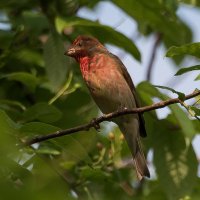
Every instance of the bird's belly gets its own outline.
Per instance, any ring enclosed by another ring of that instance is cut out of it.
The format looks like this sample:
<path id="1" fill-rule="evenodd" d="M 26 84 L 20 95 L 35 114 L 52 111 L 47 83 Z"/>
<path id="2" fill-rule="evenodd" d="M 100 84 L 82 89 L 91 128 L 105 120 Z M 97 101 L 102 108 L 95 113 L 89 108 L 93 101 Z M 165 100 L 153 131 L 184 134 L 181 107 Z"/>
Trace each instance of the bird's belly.
<path id="1" fill-rule="evenodd" d="M 100 109 L 103 113 L 109 113 L 126 107 L 127 108 L 131 108 L 135 107 L 135 102 L 132 93 L 125 80 L 120 77 L 120 75 L 118 78 L 117 74 L 114 75 L 110 74 L 109 78 L 105 75 L 98 75 L 97 73 L 88 75 L 86 82 L 92 96 L 94 100 Z"/>
<path id="2" fill-rule="evenodd" d="M 121 102 L 117 99 L 112 98 L 111 96 L 109 97 L 110 94 L 109 93 L 105 96 L 98 93 L 92 93 L 93 98 L 96 103 L 102 112 L 106 114 L 107 113 L 113 112 L 117 110 L 122 107 L 121 104 Z"/>
<path id="3" fill-rule="evenodd" d="M 112 93 L 113 88 L 109 88 L 112 86 L 110 85 L 107 87 L 104 86 L 106 85 L 102 85 L 98 82 L 89 82 L 88 87 L 93 98 L 96 103 L 100 109 L 103 113 L 107 113 L 112 112 L 118 109 L 119 108 L 121 103 L 119 98 L 114 97 L 113 91 Z"/>

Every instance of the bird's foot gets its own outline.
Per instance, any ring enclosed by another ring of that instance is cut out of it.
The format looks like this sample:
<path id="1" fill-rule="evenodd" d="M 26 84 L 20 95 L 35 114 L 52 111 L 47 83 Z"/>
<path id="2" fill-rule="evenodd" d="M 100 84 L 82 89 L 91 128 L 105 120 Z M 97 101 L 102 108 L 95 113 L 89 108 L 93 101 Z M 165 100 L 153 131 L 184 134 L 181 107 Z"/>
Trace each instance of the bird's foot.
<path id="1" fill-rule="evenodd" d="M 97 131 L 99 132 L 100 126 L 96 119 L 97 118 L 93 118 L 91 121 L 91 123 L 96 130 Z"/>

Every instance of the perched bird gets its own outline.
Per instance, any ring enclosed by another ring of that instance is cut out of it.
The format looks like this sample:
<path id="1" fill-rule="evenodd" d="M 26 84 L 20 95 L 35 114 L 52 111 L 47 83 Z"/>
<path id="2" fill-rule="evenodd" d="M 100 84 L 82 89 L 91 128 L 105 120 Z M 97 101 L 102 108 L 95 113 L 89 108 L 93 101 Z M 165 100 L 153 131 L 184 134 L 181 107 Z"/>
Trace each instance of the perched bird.
<path id="1" fill-rule="evenodd" d="M 95 38 L 88 36 L 78 36 L 73 43 L 68 49 L 65 53 L 65 55 L 75 58 L 78 63 L 80 63 L 80 68 L 82 75 L 91 94 L 94 100 L 100 109 L 104 114 L 124 109 L 124 108 L 131 109 L 138 107 L 139 105 L 136 95 L 136 91 L 134 85 L 130 76 L 125 67 L 119 58 L 111 53 Z M 141 148 L 140 141 L 140 136 L 145 137 L 146 133 L 143 119 L 142 114 L 133 114 L 131 115 L 121 116 L 113 120 L 119 127 L 123 134 L 132 154 L 138 178 L 140 180 L 144 177 L 150 177 L 150 175 L 146 162 L 144 154 Z"/>

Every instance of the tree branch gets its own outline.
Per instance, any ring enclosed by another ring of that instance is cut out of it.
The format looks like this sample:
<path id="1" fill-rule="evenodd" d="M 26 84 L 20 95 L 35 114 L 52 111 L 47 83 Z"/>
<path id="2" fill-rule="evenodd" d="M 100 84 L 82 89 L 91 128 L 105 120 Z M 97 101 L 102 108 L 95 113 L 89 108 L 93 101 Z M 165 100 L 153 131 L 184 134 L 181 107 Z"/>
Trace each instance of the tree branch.
<path id="1" fill-rule="evenodd" d="M 152 51 L 149 62 L 147 69 L 146 80 L 151 81 L 151 76 L 153 68 L 153 64 L 155 59 L 156 53 L 158 46 L 159 45 L 162 38 L 162 34 L 160 33 L 159 32 L 156 36 L 156 38 L 154 44 L 152 48 Z"/>
<path id="2" fill-rule="evenodd" d="M 133 109 L 130 110 L 126 109 L 119 111 L 114 112 L 107 114 L 105 114 L 100 117 L 93 120 L 89 123 L 78 126 L 64 130 L 61 130 L 50 134 L 39 136 L 37 136 L 34 138 L 23 142 L 23 146 L 28 146 L 33 144 L 36 143 L 63 136 L 75 133 L 81 131 L 86 131 L 93 127 L 97 129 L 98 127 L 99 129 L 99 124 L 104 121 L 110 121 L 111 119 L 119 117 L 119 116 L 131 114 L 148 112 L 153 110 L 162 108 L 172 104 L 179 103 L 180 103 L 183 101 L 178 98 L 173 98 L 175 99 L 164 100 L 166 101 L 161 101 L 157 103 L 151 105 Z M 187 100 L 195 97 L 199 95 L 200 95 L 200 90 L 198 91 L 197 91 L 185 96 L 185 100 Z"/>

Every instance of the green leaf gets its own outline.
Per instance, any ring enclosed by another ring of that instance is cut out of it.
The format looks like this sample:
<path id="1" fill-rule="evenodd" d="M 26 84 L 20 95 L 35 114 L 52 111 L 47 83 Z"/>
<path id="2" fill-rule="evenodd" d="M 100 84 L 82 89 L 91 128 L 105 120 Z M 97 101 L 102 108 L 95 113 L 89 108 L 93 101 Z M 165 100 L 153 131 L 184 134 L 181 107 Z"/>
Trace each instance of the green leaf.
<path id="1" fill-rule="evenodd" d="M 20 127 L 19 132 L 20 130 L 21 137 L 32 138 L 39 135 L 46 135 L 51 133 L 55 133 L 57 131 L 61 129 L 52 125 L 40 122 L 29 122 L 31 123 L 27 123 Z M 57 155 L 61 154 L 61 149 L 56 146 L 55 146 L 51 141 L 41 142 L 38 148 L 33 150 L 33 152 L 41 154 L 43 154 Z"/>
<path id="2" fill-rule="evenodd" d="M 13 151 L 15 151 L 15 141 L 17 133 L 18 135 L 18 130 L 19 126 L 13 121 L 12 120 L 4 111 L 0 110 L 0 151 L 5 153 L 1 154 L 3 155 L 0 155 L 0 166 L 3 162 L 2 157 L 8 154 Z M 14 138 L 14 142 L 13 140 Z"/>
<path id="3" fill-rule="evenodd" d="M 175 117 L 178 123 L 185 135 L 191 138 L 196 134 L 196 130 L 193 124 L 190 119 L 189 119 L 187 115 L 178 105 L 174 104 L 172 105 L 169 106 L 169 107 L 172 112 L 172 113 Z M 139 89 L 147 94 L 152 97 L 157 97 L 164 101 L 165 100 L 169 99 L 169 97 L 163 94 L 149 83 L 147 82 L 143 82 L 139 84 Z"/>
<path id="4" fill-rule="evenodd" d="M 199 81 L 200 79 L 200 73 L 195 79 L 195 81 Z"/>
<path id="5" fill-rule="evenodd" d="M 15 122 L 10 119 L 9 117 L 4 111 L 0 110 L 0 121 L 1 133 L 0 135 L 6 134 L 7 135 L 15 135 L 17 130 L 18 126 Z"/>
<path id="6" fill-rule="evenodd" d="M 169 106 L 176 118 L 182 130 L 185 135 L 186 137 L 187 135 L 190 139 L 194 138 L 192 137 L 197 134 L 197 132 L 191 120 L 189 119 L 187 114 L 177 105 L 173 105 Z"/>
<path id="7" fill-rule="evenodd" d="M 81 174 L 80 174 L 82 178 L 97 180 L 98 181 L 105 180 L 105 179 L 110 177 L 110 174 L 105 172 L 105 171 L 102 170 L 97 168 L 98 169 L 93 169 L 87 166 L 81 169 Z"/>
<path id="8" fill-rule="evenodd" d="M 76 167 L 76 162 L 72 161 L 64 161 L 60 163 L 60 166 L 65 169 L 68 170 L 72 169 L 75 165 Z"/>
<path id="9" fill-rule="evenodd" d="M 190 4 L 194 6 L 199 6 L 200 8 L 200 2 L 197 0 L 181 0 L 181 2 L 188 4 Z"/>
<path id="10" fill-rule="evenodd" d="M 6 49 L 9 47 L 13 39 L 14 34 L 9 31 L 1 30 L 0 31 L 0 38 L 1 48 Z"/>
<path id="11" fill-rule="evenodd" d="M 147 125 L 148 137 L 147 141 L 150 148 L 153 149 L 153 163 L 155 164 L 159 187 L 161 187 L 166 194 L 170 200 L 176 200 L 190 194 L 194 187 L 196 183 L 196 171 L 198 166 L 196 157 L 190 141 L 186 139 L 181 129 L 177 125 L 177 121 L 172 112 L 167 118 L 160 120 L 156 117 L 151 115 L 151 113 L 146 113 L 146 116 L 148 116 Z M 152 124 L 150 130 L 149 128 L 150 124 Z"/>
<path id="12" fill-rule="evenodd" d="M 162 189 L 161 185 L 160 187 L 160 182 L 157 180 L 151 181 L 151 184 L 148 186 L 150 187 L 149 190 L 150 190 L 148 195 L 145 198 L 149 200 L 166 200 L 168 199 L 163 190 Z"/>
<path id="13" fill-rule="evenodd" d="M 58 110 L 55 106 L 51 105 L 49 105 L 46 103 L 37 103 L 26 110 L 23 114 L 24 120 L 26 121 L 39 120 L 46 123 L 51 123 L 57 121 L 61 118 L 62 114 L 60 110 Z"/>
<path id="14" fill-rule="evenodd" d="M 69 76 L 66 81 L 66 82 L 62 87 L 56 94 L 53 98 L 50 99 L 48 103 L 49 103 L 49 105 L 53 104 L 54 102 L 62 96 L 66 95 L 66 93 L 68 94 L 75 91 L 79 86 L 80 88 L 80 85 L 78 83 L 74 85 L 74 86 L 69 89 L 69 88 L 71 85 L 72 80 L 73 76 L 73 74 L 70 70 L 69 75 Z"/>
<path id="15" fill-rule="evenodd" d="M 15 176 L 21 180 L 25 181 L 28 178 L 32 178 L 32 173 L 27 169 L 26 168 L 15 161 L 11 159 L 8 158 L 7 163 L 8 161 L 7 165 L 8 164 L 10 170 L 12 170 L 12 174 L 13 172 Z"/>
<path id="16" fill-rule="evenodd" d="M 98 22 L 94 22 L 89 20 L 83 19 L 77 17 L 75 18 L 66 18 L 68 19 L 60 18 L 56 18 L 56 27 L 58 32 L 60 33 L 62 32 L 64 28 L 73 27 L 78 27 L 85 31 L 88 35 L 88 33 L 91 34 L 96 37 L 102 42 L 105 43 L 109 43 L 120 47 L 129 52 L 139 61 L 141 60 L 140 52 L 132 41 L 121 33 L 114 30 L 111 27 L 99 24 Z"/>
<path id="17" fill-rule="evenodd" d="M 17 9 L 21 9 L 29 5 L 30 7 L 30 5 L 33 6 L 32 3 L 32 1 L 30 0 L 22 0 L 19 2 L 15 0 L 10 0 L 9 2 L 5 0 L 2 0 L 0 3 L 0 8 L 3 9 L 1 8 L 5 9 L 5 8 L 9 9 L 13 8 Z"/>
<path id="18" fill-rule="evenodd" d="M 81 161 L 83 161 L 87 163 L 88 165 L 92 165 L 92 161 L 88 153 L 91 149 L 96 141 L 96 133 L 95 133 L 92 131 L 86 131 L 83 136 L 82 136 L 81 132 L 79 135 L 78 133 L 75 135 L 74 136 L 68 135 L 64 138 L 57 138 L 54 140 L 52 140 L 52 143 L 57 147 L 63 150 L 63 155 L 66 159 L 67 160 L 71 162 L 71 161 L 77 163 Z"/>
<path id="19" fill-rule="evenodd" d="M 195 104 L 198 105 L 200 104 L 200 95 L 199 95 L 195 97 Z M 198 92 L 200 90 L 196 88 L 194 91 L 194 92 Z"/>
<path id="20" fill-rule="evenodd" d="M 191 200 L 199 200 L 200 192 L 200 179 L 198 178 L 196 185 L 191 195 L 190 196 Z M 199 5 L 200 7 L 200 4 Z"/>
<path id="21" fill-rule="evenodd" d="M 168 90 L 176 94 L 177 94 L 179 99 L 184 100 L 185 98 L 185 94 L 177 91 L 171 88 L 165 86 L 153 85 L 155 87 Z"/>
<path id="22" fill-rule="evenodd" d="M 81 161 L 83 160 L 89 164 L 93 163 L 92 162 L 91 159 L 88 154 L 88 151 L 91 147 L 91 143 L 96 140 L 95 139 L 96 135 L 91 131 L 89 131 L 85 133 L 84 132 L 83 139 L 80 137 L 81 135 L 77 138 L 69 135 L 64 137 L 57 138 L 44 142 L 41 143 L 41 145 L 38 150 L 39 152 L 37 153 L 43 153 L 57 155 L 58 155 L 61 151 L 64 157 L 65 155 L 65 160 L 76 163 Z M 40 122 L 32 122 L 24 124 L 20 129 L 20 132 L 23 137 L 33 137 L 39 135 L 44 135 L 48 134 L 53 133 L 61 129 L 52 125 Z M 77 132 L 77 136 L 79 135 Z M 85 139 L 86 141 L 83 140 Z"/>
<path id="23" fill-rule="evenodd" d="M 58 34 L 55 33 L 50 35 L 44 47 L 44 53 L 45 67 L 47 75 L 51 85 L 52 90 L 57 90 L 63 85 L 67 75 L 67 71 L 69 70 L 69 65 L 68 60 L 64 55 L 64 44 Z"/>
<path id="24" fill-rule="evenodd" d="M 200 116 L 200 109 L 194 106 L 190 106 L 190 110 L 191 108 L 195 113 L 195 115 Z"/>
<path id="25" fill-rule="evenodd" d="M 39 80 L 33 75 L 29 73 L 25 72 L 14 72 L 16 73 L 11 73 L 7 75 L 4 75 L 3 78 L 7 78 L 9 80 L 19 81 L 20 82 L 26 86 L 30 91 L 34 92 L 35 89 L 39 82 Z"/>
<path id="26" fill-rule="evenodd" d="M 38 149 L 35 150 L 36 153 L 43 154 L 48 154 L 56 156 L 56 155 L 60 155 L 62 153 L 60 151 L 54 148 L 47 145 L 41 145 L 43 146 L 40 145 Z"/>
<path id="27" fill-rule="evenodd" d="M 0 105 L 7 105 L 11 107 L 11 106 L 14 107 L 20 108 L 22 111 L 26 110 L 26 108 L 21 102 L 5 99 L 1 99 L 0 101 Z"/>
<path id="28" fill-rule="evenodd" d="M 186 145 L 183 135 L 178 131 L 171 130 L 166 127 L 164 123 L 160 122 L 156 128 L 157 131 L 153 137 L 157 138 L 154 142 L 153 146 L 154 150 L 154 158 L 156 169 L 161 185 L 169 198 L 170 199 L 175 200 L 190 194 L 196 182 L 197 162 L 195 154 L 191 144 Z"/>
<path id="29" fill-rule="evenodd" d="M 146 81 L 142 82 L 138 85 L 138 89 L 140 93 L 140 89 L 142 91 L 152 98 L 153 97 L 157 97 L 161 99 L 163 98 L 163 94 L 156 88 L 151 84 L 149 82 Z"/>
<path id="30" fill-rule="evenodd" d="M 29 136 L 36 135 L 34 136 L 38 135 L 52 133 L 57 131 L 61 129 L 60 128 L 53 126 L 52 125 L 41 122 L 30 122 L 25 124 L 20 127 L 19 131 L 22 135 Z"/>
<path id="31" fill-rule="evenodd" d="M 153 1 L 139 0 L 141 1 L 135 0 L 112 0 L 113 4 L 114 3 L 127 14 L 134 18 L 138 23 L 140 25 L 146 26 L 153 32 L 163 33 L 163 37 L 164 39 L 167 43 L 180 45 L 191 40 L 191 32 L 189 28 L 177 17 L 175 12 L 176 8 L 171 9 L 171 10 L 167 7 L 170 5 L 165 2 L 167 1 Z"/>
<path id="32" fill-rule="evenodd" d="M 173 46 L 169 48 L 166 54 L 166 57 L 171 57 L 181 55 L 190 55 L 195 56 L 199 58 L 200 58 L 200 43 L 190 43 L 192 44 L 188 44 L 180 46 L 179 47 Z"/>
<path id="33" fill-rule="evenodd" d="M 42 33 L 45 30 L 49 28 L 49 24 L 47 19 L 46 16 L 41 13 L 37 12 L 28 11 L 24 11 L 21 17 L 19 17 L 17 21 L 20 25 L 23 24 L 25 29 L 28 29 L 29 32 L 31 32 L 31 35 L 38 35 Z"/>
<path id="34" fill-rule="evenodd" d="M 188 111 L 188 112 L 192 117 L 196 117 L 196 113 L 194 111 L 191 107 L 192 106 L 185 105 L 184 106 Z"/>
<path id="35" fill-rule="evenodd" d="M 182 74 L 196 70 L 200 70 L 200 65 L 196 65 L 194 66 L 183 68 L 182 68 L 176 72 L 175 76 L 182 75 Z"/>
<path id="36" fill-rule="evenodd" d="M 35 66 L 35 65 L 37 66 L 44 67 L 44 61 L 42 56 L 41 53 L 38 52 L 34 50 L 26 48 L 25 48 L 15 53 L 15 57 L 20 60 L 25 62 L 27 64 L 31 64 L 29 65 Z"/>

